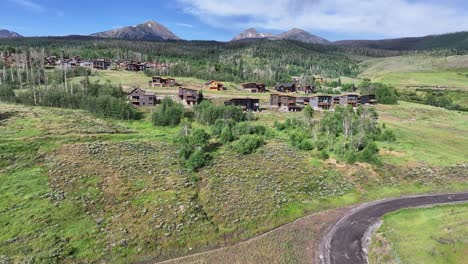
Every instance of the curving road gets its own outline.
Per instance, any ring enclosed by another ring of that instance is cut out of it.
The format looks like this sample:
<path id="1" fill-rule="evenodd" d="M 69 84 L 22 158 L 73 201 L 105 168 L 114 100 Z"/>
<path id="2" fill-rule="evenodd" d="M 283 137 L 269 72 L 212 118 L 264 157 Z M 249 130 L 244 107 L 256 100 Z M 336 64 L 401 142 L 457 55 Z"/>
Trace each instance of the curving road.
<path id="1" fill-rule="evenodd" d="M 367 256 L 366 249 L 370 233 L 379 220 L 384 214 L 404 208 L 425 206 L 438 204 L 462 202 L 468 202 L 468 192 L 463 193 L 414 196 L 400 198 L 390 199 L 364 204 L 354 209 L 335 224 L 323 238 L 320 248 L 320 262 L 323 264 L 356 264 L 367 263 Z"/>

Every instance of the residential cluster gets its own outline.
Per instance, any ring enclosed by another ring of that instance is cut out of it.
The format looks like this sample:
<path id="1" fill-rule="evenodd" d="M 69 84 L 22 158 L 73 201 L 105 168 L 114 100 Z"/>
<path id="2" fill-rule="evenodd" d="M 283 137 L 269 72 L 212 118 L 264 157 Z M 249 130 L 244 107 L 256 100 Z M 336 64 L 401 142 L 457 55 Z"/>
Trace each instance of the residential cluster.
<path id="1" fill-rule="evenodd" d="M 274 87 L 275 91 L 270 94 L 269 108 L 278 108 L 281 111 L 291 111 L 289 112 L 301 111 L 305 106 L 309 105 L 316 110 L 332 110 L 337 106 L 346 106 L 357 107 L 360 105 L 372 105 L 377 104 L 376 96 L 372 94 L 361 95 L 357 93 L 348 93 L 340 95 L 334 95 L 316 94 L 315 86 L 307 85 L 299 85 L 295 82 L 287 84 L 278 84 Z M 149 82 L 149 88 L 172 87 L 179 86 L 177 97 L 182 103 L 188 107 L 198 104 L 204 99 L 200 89 L 182 87 L 174 78 L 166 78 L 159 76 L 153 76 Z M 151 106 L 155 105 L 157 101 L 156 94 L 152 92 L 146 92 L 138 87 L 130 92 L 128 96 L 131 103 L 136 106 Z M 246 111 L 260 111 L 260 98 L 244 97 L 241 96 L 228 99 L 223 103 L 226 105 L 240 106 Z M 266 85 L 262 83 L 253 82 L 241 84 L 239 89 L 252 93 L 263 93 L 268 92 Z M 203 89 L 213 91 L 222 91 L 226 89 L 223 83 L 214 80 L 210 80 L 204 84 Z M 299 91 L 304 94 L 298 94 Z"/>
<path id="2" fill-rule="evenodd" d="M 104 70 L 117 69 L 136 72 L 154 69 L 163 70 L 169 70 L 171 66 L 170 64 L 155 62 L 142 62 L 131 60 L 112 60 L 107 58 L 85 59 L 81 58 L 80 56 L 76 56 L 71 58 L 58 58 L 55 56 L 49 56 L 44 59 L 45 67 L 50 68 L 68 69 L 76 67 L 83 67 L 90 68 L 98 70 Z"/>

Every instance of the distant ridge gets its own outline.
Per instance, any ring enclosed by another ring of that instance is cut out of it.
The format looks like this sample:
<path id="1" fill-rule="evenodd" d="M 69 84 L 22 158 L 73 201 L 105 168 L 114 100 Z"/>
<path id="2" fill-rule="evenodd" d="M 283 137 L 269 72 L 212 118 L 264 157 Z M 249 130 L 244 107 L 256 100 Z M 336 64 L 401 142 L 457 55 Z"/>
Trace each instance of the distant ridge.
<path id="1" fill-rule="evenodd" d="M 294 28 L 286 32 L 276 35 L 276 38 L 281 39 L 293 40 L 306 43 L 319 44 L 327 44 L 331 42 L 329 41 L 324 38 L 314 35 L 304 30 L 296 28 Z"/>
<path id="2" fill-rule="evenodd" d="M 1 39 L 12 38 L 19 38 L 23 37 L 23 36 L 15 32 L 4 29 L 0 29 L 0 37 Z"/>
<path id="3" fill-rule="evenodd" d="M 292 40 L 306 43 L 321 44 L 327 44 L 331 42 L 321 37 L 317 36 L 298 28 L 294 28 L 286 32 L 281 33 L 277 35 L 274 35 L 270 33 L 260 33 L 254 28 L 249 28 L 233 38 L 231 41 L 237 41 L 259 39 L 282 40 Z"/>
<path id="4" fill-rule="evenodd" d="M 432 35 L 421 37 L 396 38 L 394 39 L 370 40 L 346 40 L 338 41 L 331 43 L 334 45 L 358 48 L 389 49 L 387 50 L 411 50 L 434 49 L 449 49 L 453 48 L 462 49 L 468 49 L 468 32 L 460 32 L 437 35 Z"/>
<path id="5" fill-rule="evenodd" d="M 250 28 L 242 32 L 233 38 L 231 41 L 236 41 L 250 39 L 273 39 L 274 37 L 274 35 L 270 33 L 262 33 L 258 32 L 255 28 Z"/>
<path id="6" fill-rule="evenodd" d="M 91 34 L 91 36 L 103 38 L 110 38 L 132 40 L 180 40 L 180 38 L 163 25 L 156 22 L 156 21 L 151 20 L 144 23 L 134 26 L 130 26 L 97 33 Z"/>

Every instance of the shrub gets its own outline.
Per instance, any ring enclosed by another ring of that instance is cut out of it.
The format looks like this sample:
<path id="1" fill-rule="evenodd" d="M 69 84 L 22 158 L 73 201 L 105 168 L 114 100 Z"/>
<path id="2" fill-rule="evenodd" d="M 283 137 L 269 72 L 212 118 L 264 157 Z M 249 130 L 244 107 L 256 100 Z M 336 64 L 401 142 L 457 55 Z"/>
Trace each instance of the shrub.
<path id="1" fill-rule="evenodd" d="M 206 165 L 210 161 L 211 157 L 208 153 L 206 153 L 200 148 L 198 148 L 191 154 L 186 162 L 186 167 L 193 171 L 196 171 Z"/>
<path id="2" fill-rule="evenodd" d="M 379 103 L 384 104 L 397 104 L 398 102 L 398 95 L 397 91 L 393 86 L 389 86 L 384 84 L 375 84 L 376 86 L 376 96 Z"/>
<path id="3" fill-rule="evenodd" d="M 327 151 L 325 150 L 323 150 L 319 152 L 319 155 L 320 159 L 324 160 L 329 159 L 329 155 Z"/>
<path id="4" fill-rule="evenodd" d="M 227 127 L 231 128 L 235 125 L 235 121 L 231 119 L 227 120 L 223 119 L 217 119 L 214 124 L 211 128 L 212 132 L 212 134 L 216 136 L 220 136 L 224 128 Z"/>
<path id="5" fill-rule="evenodd" d="M 242 123 L 237 123 L 233 128 L 233 134 L 237 136 L 246 135 L 250 134 L 265 135 L 266 131 L 266 129 L 265 127 L 261 125 L 253 124 L 245 122 L 240 122 Z"/>
<path id="6" fill-rule="evenodd" d="M 371 163 L 375 163 L 379 161 L 378 160 L 377 156 L 378 150 L 377 146 L 374 142 L 370 142 L 363 150 L 360 154 L 360 161 Z"/>
<path id="7" fill-rule="evenodd" d="M 350 150 L 346 152 L 343 157 L 346 163 L 351 164 L 355 163 L 358 159 L 358 154 L 354 151 Z"/>
<path id="8" fill-rule="evenodd" d="M 264 140 L 263 137 L 256 135 L 244 135 L 233 145 L 234 149 L 239 153 L 244 155 L 253 153 L 253 152 L 264 144 Z"/>
<path id="9" fill-rule="evenodd" d="M 175 126 L 180 124 L 182 118 L 184 113 L 184 108 L 182 104 L 175 102 L 170 98 L 166 96 L 162 101 L 160 106 L 153 112 L 152 117 L 153 124 L 156 126 Z"/>
<path id="10" fill-rule="evenodd" d="M 234 140 L 235 139 L 231 130 L 232 129 L 226 126 L 221 133 L 220 137 L 220 141 L 222 144 L 226 144 Z"/>
<path id="11" fill-rule="evenodd" d="M 179 157 L 185 162 L 185 166 L 190 169 L 194 171 L 206 165 L 209 160 L 211 156 L 206 152 L 209 144 L 210 136 L 205 130 L 201 129 L 194 129 L 189 135 L 185 135 L 185 133 L 181 133 L 181 136 L 176 139 L 176 143 L 178 143 L 178 149 Z"/>
<path id="12" fill-rule="evenodd" d="M 202 103 L 194 107 L 196 120 L 201 123 L 207 125 L 213 125 L 217 120 L 222 119 L 226 120 L 231 119 L 236 122 L 245 121 L 245 115 L 241 107 L 219 105 L 215 105 L 208 101 L 203 101 Z"/>
<path id="13" fill-rule="evenodd" d="M 301 150 L 312 150 L 313 148 L 313 146 L 310 140 L 308 135 L 303 131 L 295 131 L 291 133 L 289 137 L 292 146 L 293 146 Z"/>
<path id="14" fill-rule="evenodd" d="M 192 134 L 189 141 L 192 146 L 200 147 L 204 148 L 208 145 L 210 137 L 210 135 L 203 129 L 195 129 L 192 133 Z"/>
<path id="15" fill-rule="evenodd" d="M 392 142 L 396 140 L 396 136 L 394 132 L 391 130 L 387 129 L 386 128 L 382 134 L 381 134 L 380 138 L 383 142 L 384 141 Z"/>

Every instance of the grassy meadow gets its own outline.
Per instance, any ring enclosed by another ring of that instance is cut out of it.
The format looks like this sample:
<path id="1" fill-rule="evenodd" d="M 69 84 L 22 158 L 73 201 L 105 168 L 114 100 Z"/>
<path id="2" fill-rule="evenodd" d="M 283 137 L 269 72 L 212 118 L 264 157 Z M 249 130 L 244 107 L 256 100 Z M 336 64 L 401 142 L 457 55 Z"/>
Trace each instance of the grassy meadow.
<path id="1" fill-rule="evenodd" d="M 361 163 L 350 165 L 331 158 L 322 161 L 317 150 L 305 151 L 294 148 L 288 143 L 288 136 L 274 128 L 274 122 L 303 117 L 301 113 L 284 113 L 273 110 L 256 113 L 257 122 L 267 127 L 266 144 L 252 154 L 240 155 L 229 146 L 214 145 L 212 162 L 197 172 L 191 172 L 183 168 L 173 141 L 180 134 L 180 127 L 167 128 L 155 127 L 150 120 L 151 108 L 143 108 L 144 118 L 135 122 L 97 118 L 86 111 L 24 106 L 0 103 L 0 232 L 0 261 L 50 263 L 122 263 L 163 260 L 233 244 L 253 237 L 312 213 L 378 199 L 410 194 L 467 190 L 466 169 L 468 158 L 468 114 L 419 104 L 401 102 L 397 105 L 377 105 L 378 119 L 396 134 L 396 142 L 378 142 L 380 163 L 376 165 Z M 225 256 L 235 259 L 234 263 L 257 263 L 261 259 L 271 260 L 273 256 L 285 263 L 301 263 L 307 260 L 302 249 L 304 237 L 300 236 L 305 224 L 301 224 L 294 229 L 254 241 L 248 247 L 255 250 L 235 247 L 217 255 L 210 254 L 209 259 L 216 261 Z M 178 87 L 146 89 L 149 78 L 142 73 L 119 71 L 99 71 L 90 80 L 123 85 L 125 90 L 138 86 L 161 95 L 176 95 Z M 226 98 L 238 96 L 259 97 L 263 106 L 269 101 L 269 94 L 253 94 L 239 91 L 236 83 L 225 83 L 227 91 L 204 91 L 204 96 L 216 103 L 222 103 Z M 205 81 L 193 78 L 176 78 L 181 85 L 201 88 Z M 451 93 L 463 105 L 466 92 L 459 91 L 463 96 Z M 318 230 L 308 230 L 312 239 L 319 240 Z M 320 120 L 324 114 L 316 111 L 315 119 Z M 383 67 L 384 62 L 377 60 L 374 67 Z M 312 223 L 325 225 L 322 217 Z M 457 58 L 450 62 L 457 66 L 461 59 Z M 358 79 L 343 79 L 342 82 L 354 82 Z M 278 254 L 270 256 L 270 250 L 278 250 Z M 77 77 L 69 81 L 77 83 L 81 79 Z M 206 126 L 193 124 L 208 130 Z"/>
<path id="2" fill-rule="evenodd" d="M 412 136 L 407 130 L 412 126 L 398 127 L 399 121 L 391 118 L 406 118 L 405 108 L 418 108 L 408 104 L 378 108 L 384 121 L 401 137 L 394 146 L 382 146 L 383 149 L 395 148 L 382 154 L 384 169 L 363 164 L 350 165 L 317 159 L 316 152 L 302 151 L 292 148 L 271 127 L 274 121 L 302 114 L 265 112 L 259 114 L 259 122 L 268 126 L 271 134 L 266 145 L 253 154 L 242 156 L 226 146 L 215 151 L 212 164 L 195 173 L 183 170 L 171 141 L 179 132 L 179 128 L 156 128 L 146 119 L 138 121 L 118 121 L 97 118 L 83 111 L 0 104 L 0 179 L 2 183 L 0 195 L 1 224 L 0 255 L 14 262 L 33 260 L 40 263 L 61 262 L 104 262 L 121 263 L 145 260 L 161 260 L 230 244 L 247 239 L 310 213 L 375 199 L 413 193 L 467 190 L 466 181 L 457 174 L 459 169 L 449 166 L 463 161 L 462 150 L 465 139 L 466 122 L 457 119 L 467 117 L 457 113 L 450 119 L 445 120 L 431 112 L 440 110 L 429 107 L 418 114 L 425 123 L 426 115 L 446 125 L 434 127 L 432 133 L 452 133 L 452 140 L 460 149 L 454 148 L 448 161 L 442 162 L 428 154 L 424 156 L 425 137 Z M 421 174 L 400 174 L 415 160 L 443 168 L 434 179 L 428 180 Z M 445 142 L 433 142 L 429 149 L 444 149 Z M 395 162 L 395 155 L 404 155 L 404 162 Z M 445 127 L 455 125 L 451 131 Z"/>
<path id="3" fill-rule="evenodd" d="M 464 112 L 450 111 L 445 109 L 413 103 L 404 102 L 400 102 L 399 105 L 392 106 L 384 105 L 378 105 L 377 107 L 382 122 L 395 131 L 397 138 L 397 142 L 387 143 L 382 143 L 381 146 L 385 153 L 385 160 L 391 163 L 402 165 L 408 165 L 418 163 L 424 163 L 442 166 L 447 166 L 464 163 L 468 160 L 468 121 L 468 113 Z"/>
<path id="4" fill-rule="evenodd" d="M 406 209 L 388 214 L 383 217 L 383 224 L 373 237 L 371 245 L 370 256 L 370 263 L 377 263 L 381 264 L 390 263 L 437 264 L 452 264 L 466 263 L 466 257 L 468 254 L 468 242 L 466 239 L 468 235 L 468 227 L 467 223 L 468 215 L 468 204 L 459 204 L 457 205 L 451 205 L 437 206 L 429 208 Z"/>

